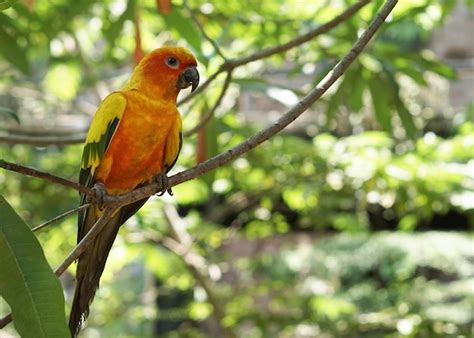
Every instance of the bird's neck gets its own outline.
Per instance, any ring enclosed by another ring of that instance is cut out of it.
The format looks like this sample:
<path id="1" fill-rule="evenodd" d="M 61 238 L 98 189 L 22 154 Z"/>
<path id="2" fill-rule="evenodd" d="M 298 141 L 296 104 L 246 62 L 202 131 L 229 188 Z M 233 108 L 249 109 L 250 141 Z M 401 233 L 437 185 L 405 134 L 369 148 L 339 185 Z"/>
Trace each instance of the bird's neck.
<path id="1" fill-rule="evenodd" d="M 165 78 L 158 78 L 152 81 L 140 76 L 132 76 L 128 83 L 126 85 L 124 89 L 127 90 L 137 90 L 151 99 L 156 99 L 163 100 L 169 102 L 176 102 L 179 93 L 179 89 L 169 80 Z"/>

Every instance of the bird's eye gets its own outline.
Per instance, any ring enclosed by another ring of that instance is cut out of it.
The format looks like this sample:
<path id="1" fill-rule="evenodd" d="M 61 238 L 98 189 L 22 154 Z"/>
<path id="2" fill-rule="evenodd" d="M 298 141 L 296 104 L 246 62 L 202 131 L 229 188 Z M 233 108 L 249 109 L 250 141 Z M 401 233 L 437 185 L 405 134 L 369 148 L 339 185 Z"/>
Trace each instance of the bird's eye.
<path id="1" fill-rule="evenodd" d="M 179 62 L 175 57 L 171 56 L 166 59 L 166 63 L 169 67 L 174 69 L 178 68 L 179 64 Z"/>

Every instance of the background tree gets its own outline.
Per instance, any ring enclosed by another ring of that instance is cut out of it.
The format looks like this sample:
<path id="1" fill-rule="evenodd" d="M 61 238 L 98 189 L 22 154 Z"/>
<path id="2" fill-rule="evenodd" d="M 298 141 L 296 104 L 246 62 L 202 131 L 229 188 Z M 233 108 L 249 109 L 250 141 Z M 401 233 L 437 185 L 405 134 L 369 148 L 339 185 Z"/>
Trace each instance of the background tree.
<path id="1" fill-rule="evenodd" d="M 171 337 L 243 336 L 250 337 L 375 336 L 400 334 L 410 336 L 467 336 L 472 322 L 472 237 L 463 233 L 437 233 L 429 230 L 470 230 L 473 225 L 473 139 L 472 108 L 453 111 L 422 97 L 436 97 L 437 84 L 456 77 L 454 70 L 437 60 L 427 48 L 432 29 L 444 23 L 455 5 L 454 0 L 437 4 L 400 2 L 376 38 L 321 101 L 288 129 L 234 162 L 174 188 L 175 197 L 155 198 L 126 226 L 115 244 L 84 335 L 116 336 L 120 334 Z M 272 123 L 306 94 L 344 56 L 383 3 L 379 1 L 302 3 L 285 1 L 258 2 L 190 1 L 169 6 L 167 1 L 61 1 L 53 3 L 39 0 L 19 3 L 0 13 L 1 95 L 1 140 L 14 146 L 0 146 L 0 157 L 76 180 L 81 150 L 80 144 L 99 99 L 124 83 L 131 66 L 146 51 L 165 43 L 185 44 L 199 57 L 201 73 L 208 76 L 197 95 L 182 100 L 187 136 L 177 172 L 233 147 Z M 29 225 L 36 225 L 78 205 L 76 192 L 52 184 L 1 171 L 1 192 Z M 51 265 L 57 267 L 75 244 L 75 219 L 71 217 L 37 235 Z M 332 27 L 323 26 L 352 6 L 357 9 Z M 72 291 L 72 275 L 68 271 L 61 279 L 66 290 Z"/>

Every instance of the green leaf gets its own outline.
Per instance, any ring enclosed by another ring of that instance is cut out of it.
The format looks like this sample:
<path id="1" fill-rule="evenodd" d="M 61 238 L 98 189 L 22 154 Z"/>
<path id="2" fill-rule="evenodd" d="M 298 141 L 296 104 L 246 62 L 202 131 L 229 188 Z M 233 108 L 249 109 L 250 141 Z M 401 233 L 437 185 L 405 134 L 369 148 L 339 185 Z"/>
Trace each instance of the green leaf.
<path id="1" fill-rule="evenodd" d="M 411 68 L 415 68 L 418 72 L 422 73 L 426 71 L 432 72 L 447 78 L 450 79 L 456 79 L 457 73 L 453 68 L 437 59 L 433 52 L 426 50 L 419 52 L 405 51 L 395 44 L 381 42 L 374 47 L 378 59 L 382 62 L 386 63 L 390 60 L 392 60 L 396 66 L 397 72 L 401 66 L 402 68 L 402 72 L 406 72 L 409 77 L 411 74 L 405 70 Z M 414 76 L 418 78 L 418 75 Z"/>
<path id="2" fill-rule="evenodd" d="M 211 158 L 219 153 L 218 148 L 217 135 L 218 137 L 217 127 L 215 118 L 211 118 L 208 122 L 205 127 L 205 131 L 204 135 L 205 139 L 206 154 L 207 158 Z M 213 182 L 215 181 L 216 172 L 215 170 L 207 173 L 202 176 L 202 180 L 207 184 L 209 191 L 211 191 Z"/>
<path id="3" fill-rule="evenodd" d="M 386 73 L 387 75 L 389 87 L 394 93 L 393 99 L 397 113 L 407 134 L 411 139 L 415 139 L 417 135 L 417 129 L 413 120 L 413 117 L 406 106 L 402 99 L 401 99 L 399 94 L 400 88 L 393 74 L 387 71 Z"/>
<path id="4" fill-rule="evenodd" d="M 363 96 L 366 86 L 367 78 L 363 75 L 367 68 L 358 60 L 344 75 L 335 93 L 329 97 L 327 107 L 327 120 L 328 124 L 334 117 L 337 110 L 338 111 L 343 104 L 348 107 L 354 112 L 359 112 L 363 106 Z"/>
<path id="5" fill-rule="evenodd" d="M 386 82 L 381 76 L 380 74 L 373 74 L 370 80 L 369 78 L 368 85 L 370 91 L 374 108 L 374 112 L 377 120 L 386 132 L 392 133 L 391 114 L 391 102 Z"/>
<path id="6" fill-rule="evenodd" d="M 352 82 L 352 87 L 348 94 L 348 102 L 351 110 L 355 112 L 359 112 L 363 107 L 363 96 L 365 88 L 366 79 L 363 75 L 363 69 L 359 63 L 355 63 L 348 71 L 348 75 L 350 74 L 348 81 Z"/>
<path id="7" fill-rule="evenodd" d="M 422 86 L 428 86 L 428 84 L 424 77 L 423 72 L 422 72 L 417 69 L 413 67 L 405 67 L 401 66 L 403 67 L 397 67 L 397 71 L 403 73 L 409 77 L 419 85 Z"/>
<path id="8" fill-rule="evenodd" d="M 123 29 L 124 23 L 128 20 L 133 20 L 134 11 L 135 7 L 135 0 L 130 0 L 127 2 L 127 6 L 123 13 L 114 21 L 112 21 L 108 26 L 104 26 L 103 33 L 108 43 L 108 53 L 112 53 L 111 52 L 115 46 L 116 41 L 120 35 Z"/>
<path id="9" fill-rule="evenodd" d="M 256 78 L 235 78 L 237 79 L 233 79 L 233 82 L 237 84 L 243 89 L 250 91 L 252 91 L 265 92 L 271 85 L 270 83 L 264 80 Z"/>
<path id="10" fill-rule="evenodd" d="M 383 0 L 377 0 L 373 2 L 372 10 L 371 13 L 371 17 L 375 17 L 375 15 L 376 15 L 383 4 Z"/>
<path id="11" fill-rule="evenodd" d="M 203 180 L 199 179 L 200 180 L 194 180 L 188 181 L 173 188 L 173 190 L 176 194 L 178 203 L 186 205 L 187 204 L 200 203 L 204 203 L 209 197 L 209 188 Z"/>
<path id="12" fill-rule="evenodd" d="M 26 74 L 30 73 L 30 67 L 29 62 L 26 56 L 27 54 L 27 50 L 19 46 L 18 42 L 18 38 L 19 34 L 16 27 L 10 25 L 11 20 L 4 14 L 0 13 L 0 25 L 3 27 L 0 30 L 0 54 L 10 63 L 16 67 L 22 72 Z"/>
<path id="13" fill-rule="evenodd" d="M 429 51 L 423 51 L 420 53 L 405 53 L 401 55 L 411 60 L 415 64 L 419 66 L 423 70 L 432 72 L 451 80 L 456 79 L 457 75 L 456 71 L 451 67 L 441 61 L 437 60 L 433 53 Z"/>
<path id="14" fill-rule="evenodd" d="M 0 11 L 3 10 L 7 9 L 13 5 L 20 0 L 0 0 Z"/>
<path id="15" fill-rule="evenodd" d="M 407 134 L 411 139 L 416 139 L 417 129 L 414 123 L 413 118 L 411 114 L 401 99 L 397 96 L 396 99 L 396 105 L 397 109 L 396 110 L 398 114 L 404 128 Z"/>
<path id="16" fill-rule="evenodd" d="M 32 17 L 38 19 L 39 29 L 46 34 L 49 40 L 56 38 L 59 33 L 64 31 L 72 33 L 77 30 L 76 26 L 78 23 L 75 18 L 83 18 L 88 15 L 90 17 L 94 16 L 92 6 L 98 2 L 94 0 L 81 0 L 79 1 L 52 1 L 48 2 L 49 6 L 45 7 L 43 11 L 39 11 L 40 7 L 43 8 L 43 6 L 36 6 Z M 84 25 L 86 21 L 82 21 L 81 24 Z M 31 17 L 29 15 L 24 17 Z"/>
<path id="17" fill-rule="evenodd" d="M 457 78 L 457 73 L 455 69 L 450 66 L 438 61 L 426 59 L 423 59 L 420 63 L 426 67 L 426 69 L 437 74 L 445 77 L 449 79 L 453 80 Z"/>
<path id="18" fill-rule="evenodd" d="M 188 17 L 183 16 L 181 12 L 181 8 L 173 7 L 173 9 L 169 15 L 163 16 L 164 21 L 166 26 L 169 30 L 175 30 L 178 34 L 178 36 L 186 40 L 189 45 L 200 61 L 202 61 L 206 66 L 208 63 L 208 59 L 204 54 L 202 50 L 201 43 L 202 39 L 199 30 L 192 24 L 192 20 Z"/>
<path id="19" fill-rule="evenodd" d="M 337 89 L 335 93 L 331 96 L 330 97 L 328 101 L 326 114 L 327 118 L 327 123 L 329 123 L 334 117 L 336 112 L 340 107 L 342 104 L 344 99 L 345 87 L 346 87 L 348 83 L 346 75 L 341 81 L 343 81 L 342 82 Z"/>
<path id="20" fill-rule="evenodd" d="M 20 124 L 20 120 L 16 112 L 7 107 L 0 106 L 0 115 L 4 115 L 13 119 L 19 124 Z"/>
<path id="21" fill-rule="evenodd" d="M 64 307 L 64 298 L 60 282 L 51 269 L 46 259 L 38 241 L 29 228 L 17 214 L 4 198 L 0 195 L 0 212 L 2 216 L 0 220 L 0 294 L 11 307 L 15 328 L 22 337 L 48 338 L 53 337 L 70 337 L 66 323 Z"/>

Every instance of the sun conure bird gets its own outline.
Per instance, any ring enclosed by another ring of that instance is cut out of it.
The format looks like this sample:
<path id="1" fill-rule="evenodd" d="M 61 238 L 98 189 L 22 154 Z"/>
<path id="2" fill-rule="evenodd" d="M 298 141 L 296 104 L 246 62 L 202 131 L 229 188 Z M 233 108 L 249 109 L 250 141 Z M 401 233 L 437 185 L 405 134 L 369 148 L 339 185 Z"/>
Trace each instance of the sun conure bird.
<path id="1" fill-rule="evenodd" d="M 109 94 L 101 103 L 91 123 L 84 148 L 79 179 L 80 183 L 103 193 L 114 194 L 126 193 L 157 178 L 164 179 L 166 174 L 175 163 L 182 145 L 182 124 L 176 102 L 179 91 L 190 86 L 194 92 L 199 82 L 196 58 L 185 48 L 159 48 L 146 55 L 135 68 L 131 78 L 123 89 Z M 78 259 L 76 278 L 76 286 L 69 323 L 70 330 L 73 337 L 77 335 L 87 316 L 109 253 L 120 226 L 137 211 L 147 201 L 144 199 L 121 208 L 114 215 L 85 251 Z M 78 242 L 87 234 L 102 213 L 101 207 L 93 203 L 90 207 L 80 212 L 78 219 Z M 86 196 L 81 194 L 81 205 L 86 203 Z"/>

